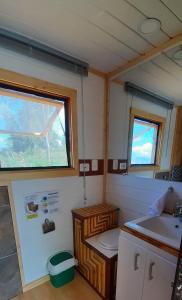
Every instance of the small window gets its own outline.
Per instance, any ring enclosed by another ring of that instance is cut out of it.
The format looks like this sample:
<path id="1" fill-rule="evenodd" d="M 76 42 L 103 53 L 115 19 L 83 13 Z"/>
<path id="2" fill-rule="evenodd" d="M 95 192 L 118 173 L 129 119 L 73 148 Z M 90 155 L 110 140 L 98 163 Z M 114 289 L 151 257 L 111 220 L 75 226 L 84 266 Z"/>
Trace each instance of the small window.
<path id="1" fill-rule="evenodd" d="M 131 111 L 130 128 L 130 139 L 129 156 L 129 160 L 130 170 L 135 171 L 135 167 L 138 170 L 155 169 L 160 168 L 160 164 L 162 149 L 163 140 L 164 132 L 165 120 L 163 117 L 139 110 L 133 107 Z"/>
<path id="2" fill-rule="evenodd" d="M 0 93 L 0 170 L 7 170 L 29 169 L 46 168 L 71 168 L 70 133 L 69 123 L 70 125 L 68 99 L 65 97 L 60 97 L 42 92 L 35 92 L 27 89 L 17 88 L 1 84 Z"/>
<path id="3" fill-rule="evenodd" d="M 133 130 L 132 142 L 131 159 L 131 165 L 155 165 L 156 163 L 156 154 L 158 141 L 159 129 L 160 125 L 149 120 L 142 119 L 134 117 Z"/>

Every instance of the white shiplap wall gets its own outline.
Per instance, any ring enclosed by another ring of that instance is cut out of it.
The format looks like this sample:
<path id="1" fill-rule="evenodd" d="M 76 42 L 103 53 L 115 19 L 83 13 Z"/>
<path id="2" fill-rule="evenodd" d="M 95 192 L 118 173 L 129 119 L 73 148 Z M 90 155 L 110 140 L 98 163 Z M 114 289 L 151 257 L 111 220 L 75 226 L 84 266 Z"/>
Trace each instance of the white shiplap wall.
<path id="1" fill-rule="evenodd" d="M 121 209 L 120 214 L 120 222 L 121 224 L 127 221 L 141 217 L 147 215 L 149 205 L 150 205 L 167 191 L 168 187 L 174 187 L 174 192 L 166 202 L 166 208 L 170 208 L 174 207 L 174 203 L 180 199 L 182 199 L 182 183 L 178 182 L 171 182 L 160 180 L 154 180 L 156 179 L 138 177 L 130 175 L 123 176 L 123 175 L 108 174 L 107 198 L 108 202 L 113 203 Z"/>

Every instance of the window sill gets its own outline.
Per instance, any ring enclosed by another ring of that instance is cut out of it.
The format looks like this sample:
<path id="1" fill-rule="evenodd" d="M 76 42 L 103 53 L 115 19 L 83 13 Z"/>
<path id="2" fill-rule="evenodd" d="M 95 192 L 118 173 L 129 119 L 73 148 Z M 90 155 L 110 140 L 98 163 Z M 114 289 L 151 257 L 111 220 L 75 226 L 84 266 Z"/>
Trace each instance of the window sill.
<path id="1" fill-rule="evenodd" d="M 51 178 L 62 177 L 75 176 L 79 176 L 79 173 L 78 168 L 68 168 L 70 169 L 64 168 L 66 169 L 58 169 L 32 170 L 12 171 L 1 171 L 0 174 L 0 180 L 3 181 L 8 181 L 25 180 L 34 179 Z"/>
<path id="2" fill-rule="evenodd" d="M 129 172 L 133 172 L 148 171 L 160 170 L 160 166 L 159 165 L 156 165 L 152 166 L 130 166 L 128 169 Z"/>

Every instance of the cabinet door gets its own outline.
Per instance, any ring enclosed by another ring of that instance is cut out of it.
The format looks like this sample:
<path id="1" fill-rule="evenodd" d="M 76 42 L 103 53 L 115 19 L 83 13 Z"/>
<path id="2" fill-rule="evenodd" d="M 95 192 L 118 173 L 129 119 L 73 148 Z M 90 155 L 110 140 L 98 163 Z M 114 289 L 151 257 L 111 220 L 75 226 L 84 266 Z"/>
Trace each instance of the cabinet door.
<path id="1" fill-rule="evenodd" d="M 118 265 L 117 274 L 116 300 L 141 300 L 142 296 L 143 285 L 144 275 L 146 256 L 145 250 L 141 247 L 132 242 L 125 238 L 120 236 L 119 243 Z"/>
<path id="2" fill-rule="evenodd" d="M 172 289 L 171 285 L 174 280 L 175 275 L 176 265 L 155 254 L 151 253 L 148 253 L 146 266 L 145 273 L 144 283 L 143 296 L 142 300 L 171 300 L 172 290 Z"/>

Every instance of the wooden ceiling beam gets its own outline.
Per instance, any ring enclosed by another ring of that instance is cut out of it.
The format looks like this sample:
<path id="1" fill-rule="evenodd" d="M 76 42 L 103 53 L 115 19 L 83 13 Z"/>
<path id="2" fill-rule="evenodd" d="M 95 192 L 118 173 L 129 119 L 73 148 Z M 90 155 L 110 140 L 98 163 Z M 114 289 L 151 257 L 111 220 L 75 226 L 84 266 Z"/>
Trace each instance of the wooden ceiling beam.
<path id="1" fill-rule="evenodd" d="M 89 68 L 89 72 L 95 75 L 104 79 L 108 79 L 107 78 L 108 73 L 106 73 L 97 69 L 90 67 Z M 124 81 L 114 78 L 116 79 L 110 80 L 113 82 L 120 85 L 124 85 Z"/>
<path id="2" fill-rule="evenodd" d="M 150 48 L 148 51 L 143 54 L 139 55 L 127 62 L 127 63 L 120 66 L 115 69 L 107 74 L 109 80 L 112 80 L 119 76 L 120 74 L 130 70 L 136 67 L 137 66 L 142 64 L 148 61 L 162 53 L 164 51 L 166 51 L 182 43 L 182 31 L 181 33 L 170 39 L 164 42 L 159 44 L 158 46 Z"/>
<path id="3" fill-rule="evenodd" d="M 115 79 L 110 80 L 112 81 L 112 82 L 123 86 L 125 82 L 123 80 L 115 78 Z"/>
<path id="4" fill-rule="evenodd" d="M 93 74 L 104 79 L 108 78 L 107 77 L 107 73 L 104 72 L 94 68 L 90 67 L 89 67 L 88 71 Z"/>

